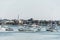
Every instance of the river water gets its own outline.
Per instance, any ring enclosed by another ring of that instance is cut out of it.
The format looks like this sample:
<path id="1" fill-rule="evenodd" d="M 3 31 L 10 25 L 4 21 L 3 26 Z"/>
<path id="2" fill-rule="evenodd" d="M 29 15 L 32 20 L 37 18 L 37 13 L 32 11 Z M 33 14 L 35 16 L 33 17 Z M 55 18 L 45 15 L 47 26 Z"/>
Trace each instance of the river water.
<path id="1" fill-rule="evenodd" d="M 60 40 L 60 32 L 42 32 L 42 31 L 41 32 L 36 32 L 36 33 L 26 33 L 26 32 L 0 32 L 0 40 Z M 16 26 L 13 27 L 14 28 L 16 29 Z M 12 26 L 11 26 L 12 27 Z"/>

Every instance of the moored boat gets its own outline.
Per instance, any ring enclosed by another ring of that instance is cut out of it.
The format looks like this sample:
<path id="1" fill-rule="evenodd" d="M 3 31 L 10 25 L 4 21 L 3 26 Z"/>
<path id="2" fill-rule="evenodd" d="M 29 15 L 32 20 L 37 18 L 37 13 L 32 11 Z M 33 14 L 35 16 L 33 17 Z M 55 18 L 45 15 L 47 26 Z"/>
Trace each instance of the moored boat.
<path id="1" fill-rule="evenodd" d="M 58 31 L 56 27 L 57 27 L 57 24 L 53 22 L 51 22 L 47 27 L 46 31 L 49 31 L 54 32 Z"/>
<path id="2" fill-rule="evenodd" d="M 31 32 L 36 32 L 40 31 L 40 27 L 35 25 L 34 26 L 30 25 L 31 26 L 28 25 L 26 26 L 25 26 L 21 28 L 18 29 L 18 31 L 22 32 L 20 31 Z"/>
<path id="3" fill-rule="evenodd" d="M 13 29 L 8 27 L 8 26 L 5 25 L 3 26 L 0 25 L 0 32 L 12 31 L 13 31 Z"/>

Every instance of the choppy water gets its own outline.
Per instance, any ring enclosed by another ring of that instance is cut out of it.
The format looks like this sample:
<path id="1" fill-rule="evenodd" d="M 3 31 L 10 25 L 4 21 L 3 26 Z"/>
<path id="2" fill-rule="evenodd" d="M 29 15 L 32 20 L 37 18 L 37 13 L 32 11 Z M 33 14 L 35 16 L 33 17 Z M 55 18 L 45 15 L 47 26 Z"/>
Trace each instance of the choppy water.
<path id="1" fill-rule="evenodd" d="M 19 32 L 0 32 L 0 40 L 60 40 L 60 32 L 43 32 L 31 33 Z M 15 25 L 14 28 L 16 28 Z M 11 27 L 12 27 L 12 26 L 11 25 Z"/>

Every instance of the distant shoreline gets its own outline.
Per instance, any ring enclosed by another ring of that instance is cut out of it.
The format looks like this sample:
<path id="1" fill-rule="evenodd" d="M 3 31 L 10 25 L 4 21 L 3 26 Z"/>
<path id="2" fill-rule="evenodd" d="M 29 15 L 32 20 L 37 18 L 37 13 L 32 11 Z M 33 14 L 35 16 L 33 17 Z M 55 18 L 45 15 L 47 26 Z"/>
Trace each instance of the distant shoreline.
<path id="1" fill-rule="evenodd" d="M 46 21 L 48 20 L 35 20 L 32 18 L 26 20 L 22 19 L 13 19 L 11 20 L 7 19 L 3 19 L 1 20 L 0 18 L 0 25 L 32 25 L 33 24 L 41 26 L 41 25 L 44 26 L 45 26 L 52 22 L 53 23 L 55 23 L 60 26 L 60 21 L 56 21 L 55 19 L 55 21 L 51 20 Z"/>

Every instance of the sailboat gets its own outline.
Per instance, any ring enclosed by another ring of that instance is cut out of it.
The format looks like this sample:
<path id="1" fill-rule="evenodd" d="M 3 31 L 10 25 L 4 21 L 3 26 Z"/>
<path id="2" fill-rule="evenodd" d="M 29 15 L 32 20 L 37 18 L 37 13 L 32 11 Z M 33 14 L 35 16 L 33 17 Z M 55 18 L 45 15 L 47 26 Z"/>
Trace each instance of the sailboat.
<path id="1" fill-rule="evenodd" d="M 39 32 L 40 30 L 40 26 L 34 25 L 25 25 L 27 26 L 23 26 L 18 29 L 19 32 Z"/>
<path id="2" fill-rule="evenodd" d="M 46 31 L 54 32 L 58 31 L 57 30 L 56 26 L 57 28 L 57 23 L 56 22 L 52 22 L 47 26 Z"/>

